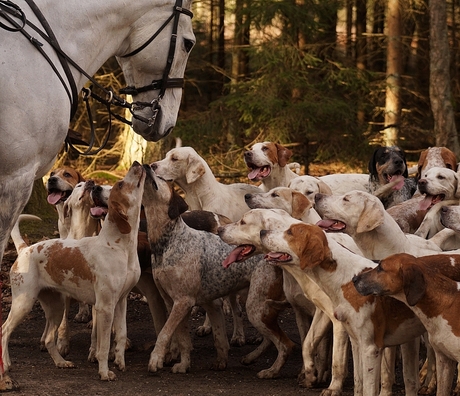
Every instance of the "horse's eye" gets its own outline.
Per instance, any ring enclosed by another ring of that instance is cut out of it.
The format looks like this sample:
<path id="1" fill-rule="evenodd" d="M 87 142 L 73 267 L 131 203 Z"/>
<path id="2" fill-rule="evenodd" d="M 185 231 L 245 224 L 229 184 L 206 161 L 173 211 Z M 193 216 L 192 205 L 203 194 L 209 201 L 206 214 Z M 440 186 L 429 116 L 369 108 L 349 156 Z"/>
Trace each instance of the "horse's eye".
<path id="1" fill-rule="evenodd" d="M 187 53 L 189 53 L 191 51 L 195 44 L 195 42 L 189 39 L 184 39 L 184 46 Z"/>

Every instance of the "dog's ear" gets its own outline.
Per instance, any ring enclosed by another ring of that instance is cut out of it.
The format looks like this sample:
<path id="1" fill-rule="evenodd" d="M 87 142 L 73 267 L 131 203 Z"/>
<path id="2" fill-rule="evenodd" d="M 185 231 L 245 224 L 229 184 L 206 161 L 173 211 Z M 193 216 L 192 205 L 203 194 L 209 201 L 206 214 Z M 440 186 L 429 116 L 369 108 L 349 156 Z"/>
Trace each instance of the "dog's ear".
<path id="1" fill-rule="evenodd" d="M 454 195 L 455 198 L 459 199 L 460 197 L 460 183 L 459 176 L 457 172 L 455 172 L 454 176 L 456 185 L 456 189 Z"/>
<path id="2" fill-rule="evenodd" d="M 64 218 L 70 217 L 72 213 L 72 209 L 71 208 L 68 204 L 67 201 L 65 204 L 64 202 L 63 210 L 63 214 Z"/>
<path id="3" fill-rule="evenodd" d="M 188 206 L 184 199 L 175 191 L 173 189 L 173 191 L 168 209 L 168 214 L 169 218 L 173 220 L 177 218 L 183 213 L 188 210 Z"/>
<path id="4" fill-rule="evenodd" d="M 76 171 L 77 177 L 78 182 L 82 182 L 85 181 L 84 177 L 82 175 L 79 171 Z"/>
<path id="5" fill-rule="evenodd" d="M 419 268 L 414 265 L 410 265 L 410 263 L 405 263 L 401 268 L 403 279 L 403 283 L 404 291 L 408 305 L 413 306 L 417 304 L 424 295 L 426 290 L 426 282 L 424 276 L 422 272 Z"/>
<path id="6" fill-rule="evenodd" d="M 281 167 L 285 167 L 292 155 L 292 151 L 281 145 L 277 143 L 275 143 L 275 144 L 277 151 L 278 163 Z"/>
<path id="7" fill-rule="evenodd" d="M 380 202 L 375 200 L 365 199 L 365 203 L 364 208 L 360 215 L 357 223 L 357 227 L 356 232 L 361 233 L 370 231 L 376 228 L 384 223 L 384 209 L 380 203 Z"/>
<path id="8" fill-rule="evenodd" d="M 428 149 L 427 149 L 423 151 L 422 151 L 420 155 L 419 160 L 417 165 L 417 169 L 416 180 L 418 180 L 421 178 L 421 174 L 422 168 L 426 160 L 427 155 L 428 153 Z"/>
<path id="9" fill-rule="evenodd" d="M 311 269 L 321 264 L 330 252 L 326 237 L 323 231 L 319 227 L 305 224 L 294 224 L 286 232 L 295 241 L 295 245 L 299 248 L 300 268 L 303 270 L 307 268 Z"/>
<path id="10" fill-rule="evenodd" d="M 301 193 L 296 191 L 292 191 L 292 217 L 299 219 L 304 215 L 304 213 L 311 209 L 313 205 L 310 201 L 305 195 Z"/>
<path id="11" fill-rule="evenodd" d="M 333 194 L 331 188 L 324 182 L 318 178 L 317 177 L 318 183 L 319 193 L 327 195 L 331 195 Z"/>
<path id="12" fill-rule="evenodd" d="M 193 156 L 189 156 L 188 158 L 186 174 L 186 180 L 188 184 L 190 184 L 194 182 L 200 177 L 205 174 L 206 170 L 203 164 L 200 159 Z"/>
<path id="13" fill-rule="evenodd" d="M 109 205 L 109 220 L 114 222 L 119 230 L 121 234 L 129 234 L 131 231 L 131 225 L 129 224 L 126 209 L 122 204 L 116 201 L 111 201 Z"/>
<path id="14" fill-rule="evenodd" d="M 378 173 L 376 165 L 377 163 L 377 157 L 380 153 L 382 147 L 379 147 L 375 149 L 371 158 L 368 165 L 368 169 L 371 176 L 376 177 Z"/>

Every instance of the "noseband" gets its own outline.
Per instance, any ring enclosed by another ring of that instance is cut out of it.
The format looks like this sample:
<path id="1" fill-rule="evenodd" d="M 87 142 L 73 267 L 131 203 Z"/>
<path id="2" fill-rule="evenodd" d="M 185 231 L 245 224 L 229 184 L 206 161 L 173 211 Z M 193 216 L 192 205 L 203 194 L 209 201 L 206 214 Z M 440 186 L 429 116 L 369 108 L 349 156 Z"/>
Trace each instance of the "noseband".
<path id="1" fill-rule="evenodd" d="M 24 12 L 16 4 L 9 0 L 0 0 L 0 16 L 7 20 L 13 27 L 0 23 L 0 27 L 11 32 L 21 32 L 43 55 L 59 78 L 69 97 L 72 107 L 70 119 L 75 115 L 78 104 L 78 95 L 75 82 L 70 70 L 69 63 L 106 94 L 105 99 L 93 93 L 91 89 L 83 88 L 83 97 L 87 104 L 91 128 L 91 140 L 88 150 L 81 152 L 68 141 L 66 142 L 81 154 L 88 155 L 95 155 L 104 148 L 109 139 L 111 126 L 111 119 L 109 119 L 109 132 L 101 146 L 96 150 L 92 151 L 95 134 L 88 99 L 92 97 L 103 104 L 107 106 L 110 115 L 131 126 L 132 122 L 112 112 L 110 108 L 113 105 L 129 109 L 133 118 L 145 123 L 150 127 L 154 125 L 157 115 L 161 108 L 160 103 L 165 93 L 168 88 L 183 88 L 184 78 L 168 78 L 173 63 L 176 47 L 179 18 L 182 13 L 193 18 L 193 13 L 182 7 L 182 0 L 176 0 L 172 13 L 157 31 L 143 44 L 133 51 L 120 57 L 126 58 L 137 54 L 147 47 L 173 19 L 173 26 L 167 60 L 162 79 L 153 81 L 149 84 L 141 87 L 129 86 L 121 89 L 119 93 L 133 96 L 153 90 L 159 90 L 159 95 L 150 102 L 144 102 L 136 101 L 129 103 L 101 85 L 91 76 L 90 76 L 61 49 L 47 21 L 33 0 L 25 0 L 40 21 L 46 33 L 27 20 Z M 42 48 L 43 44 L 24 30 L 26 24 L 34 30 L 53 47 L 59 58 L 70 86 L 71 92 L 54 64 Z M 151 108 L 153 114 L 149 119 L 134 113 L 145 108 Z M 12 17 L 19 19 L 20 23 L 16 22 Z"/>

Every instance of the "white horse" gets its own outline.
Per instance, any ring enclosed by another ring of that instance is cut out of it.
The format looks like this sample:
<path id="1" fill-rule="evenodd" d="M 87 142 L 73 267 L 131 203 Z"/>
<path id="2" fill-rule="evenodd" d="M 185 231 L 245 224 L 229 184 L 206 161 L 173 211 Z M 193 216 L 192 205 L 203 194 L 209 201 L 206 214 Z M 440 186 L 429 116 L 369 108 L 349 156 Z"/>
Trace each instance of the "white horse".
<path id="1" fill-rule="evenodd" d="M 21 27 L 25 19 L 42 30 L 44 24 L 30 7 L 36 5 L 46 19 L 62 51 L 88 75 L 93 76 L 109 57 L 116 56 L 129 86 L 138 87 L 149 86 L 153 80 L 172 79 L 176 82 L 165 87 L 160 83 L 153 84 L 150 90 L 140 93 L 133 92 L 136 102 L 145 103 L 133 110 L 133 129 L 148 140 L 156 141 L 168 134 L 175 125 L 182 94 L 181 85 L 189 53 L 195 42 L 191 20 L 191 0 L 150 0 L 36 0 L 36 4 L 29 0 L 0 0 L 0 247 L 0 263 L 13 225 L 30 197 L 34 180 L 46 174 L 53 164 L 62 146 L 67 134 L 71 112 L 70 85 L 56 52 L 48 42 L 26 23 L 21 33 L 14 25 Z M 71 65 L 70 69 L 78 93 L 88 80 L 84 73 Z M 3 373 L 3 362 L 0 360 L 0 389 L 10 389 L 15 386 L 7 373 Z M 31 41 L 29 35 L 44 44 L 40 47 L 50 59 L 49 63 Z M 172 32 L 177 21 L 177 35 Z M 175 48 L 170 44 L 177 37 Z M 156 119 L 152 114 L 159 109 Z"/>

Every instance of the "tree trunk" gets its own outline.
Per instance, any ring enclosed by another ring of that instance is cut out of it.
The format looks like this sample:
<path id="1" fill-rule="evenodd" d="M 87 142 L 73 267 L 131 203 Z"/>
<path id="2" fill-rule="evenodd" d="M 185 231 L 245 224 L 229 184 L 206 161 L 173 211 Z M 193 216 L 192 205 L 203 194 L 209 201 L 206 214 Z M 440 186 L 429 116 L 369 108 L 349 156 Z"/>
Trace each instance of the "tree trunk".
<path id="1" fill-rule="evenodd" d="M 367 48 L 366 30 L 367 20 L 367 0 L 357 0 L 356 25 L 356 65 L 359 70 L 366 70 L 367 68 L 366 58 Z M 365 111 L 363 110 L 361 105 L 359 105 L 357 113 L 357 120 L 359 124 L 364 124 L 365 120 Z"/>
<path id="2" fill-rule="evenodd" d="M 452 91 L 450 83 L 450 57 L 447 28 L 446 0 L 430 0 L 430 101 L 434 119 L 434 131 L 436 138 L 436 146 L 444 146 L 450 149 L 460 158 L 460 150 L 455 123 L 452 101 Z"/>
<path id="3" fill-rule="evenodd" d="M 117 168 L 120 170 L 128 170 L 135 160 L 141 163 L 145 162 L 148 145 L 148 142 L 138 134 L 133 131 L 132 127 L 125 123 L 123 130 L 118 139 L 121 143 L 123 148 L 122 153 Z M 128 120 L 132 120 L 132 116 L 130 111 L 126 109 L 124 117 Z M 127 101 L 131 102 L 132 100 L 131 96 L 127 96 Z"/>
<path id="4" fill-rule="evenodd" d="M 402 27 L 400 3 L 399 0 L 388 0 L 387 28 L 388 30 L 387 39 L 387 62 L 386 85 L 386 92 L 384 142 L 385 146 L 390 146 L 397 145 L 401 111 L 400 89 L 401 79 L 401 62 L 402 58 L 401 37 L 401 31 Z"/>

